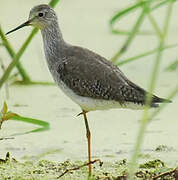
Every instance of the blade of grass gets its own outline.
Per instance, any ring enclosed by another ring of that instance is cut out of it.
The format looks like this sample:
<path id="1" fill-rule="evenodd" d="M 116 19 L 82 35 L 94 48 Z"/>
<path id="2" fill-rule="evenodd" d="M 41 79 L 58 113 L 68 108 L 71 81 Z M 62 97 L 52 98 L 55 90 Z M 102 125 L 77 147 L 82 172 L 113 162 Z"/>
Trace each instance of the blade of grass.
<path id="1" fill-rule="evenodd" d="M 8 52 L 12 59 L 14 58 L 16 54 L 11 45 L 7 39 L 0 25 L 0 36 L 2 40 L 4 46 Z M 23 81 L 30 81 L 30 77 L 29 76 L 19 61 L 16 65 L 17 68 L 21 76 Z"/>
<path id="2" fill-rule="evenodd" d="M 166 103 L 164 103 L 160 105 L 159 108 L 158 108 L 150 115 L 149 122 L 158 114 L 160 113 L 158 112 L 160 112 L 169 104 Z M 172 92 L 168 95 L 167 99 L 173 99 L 178 93 L 178 85 L 177 85 Z"/>
<path id="3" fill-rule="evenodd" d="M 116 29 L 113 27 L 116 22 L 122 18 L 122 17 L 127 15 L 132 12 L 136 10 L 145 4 L 145 1 L 139 1 L 141 2 L 137 2 L 137 3 L 132 5 L 128 7 L 123 10 L 122 10 L 117 13 L 111 18 L 109 22 L 110 26 L 109 26 L 111 30 L 112 33 L 117 34 L 125 35 L 129 35 L 133 32 L 132 31 L 120 30 Z M 145 31 L 141 32 L 137 32 L 138 35 L 144 35 L 153 34 L 150 32 Z"/>
<path id="4" fill-rule="evenodd" d="M 141 58 L 151 55 L 155 53 L 159 50 L 159 48 L 155 48 L 155 49 L 148 51 L 132 57 L 126 59 L 121 61 L 116 64 L 117 66 L 121 66 L 126 64 L 140 59 Z M 178 44 L 173 44 L 175 45 L 170 45 L 163 47 L 164 48 L 160 50 L 162 51 L 168 49 L 173 48 L 178 46 Z"/>
<path id="5" fill-rule="evenodd" d="M 162 33 L 156 21 L 153 16 L 149 13 L 148 12 L 148 17 L 152 25 L 155 30 L 155 31 L 159 38 L 161 38 L 162 34 Z"/>
<path id="6" fill-rule="evenodd" d="M 112 34 L 114 34 L 119 35 L 117 34 L 122 35 L 127 35 L 127 36 L 131 34 L 131 31 L 124 30 L 118 29 L 112 29 L 111 32 L 112 30 Z M 149 31 L 141 31 L 137 32 L 137 35 L 152 35 L 153 33 Z"/>
<path id="7" fill-rule="evenodd" d="M 50 128 L 50 124 L 48 122 L 32 118 L 26 117 L 21 116 L 13 112 L 8 110 L 8 107 L 6 102 L 4 100 L 4 104 L 0 113 L 0 129 L 2 128 L 2 124 L 6 121 L 11 120 L 21 121 L 26 123 L 30 123 L 36 125 L 41 126 L 40 128 L 36 128 L 31 131 L 30 131 L 23 133 L 19 133 L 21 134 L 17 133 L 19 134 L 17 135 L 30 133 L 34 132 L 38 132 L 48 130 Z"/>
<path id="8" fill-rule="evenodd" d="M 111 59 L 111 60 L 113 63 L 117 61 L 122 54 L 126 51 L 127 43 L 130 44 L 134 37 L 134 36 L 138 34 L 138 31 L 133 32 L 133 28 L 134 29 L 133 27 L 131 32 L 124 31 L 118 30 L 117 30 L 113 28 L 114 23 L 119 20 L 122 16 L 124 16 L 133 11 L 142 6 L 144 7 L 145 3 L 147 3 L 147 1 L 140 1 L 135 4 L 119 12 L 111 18 L 110 23 L 110 27 L 112 32 L 117 33 L 117 32 L 123 35 L 128 35 L 128 38 L 125 43 L 122 47 L 122 48 L 118 50 L 118 51 Z M 149 9 L 148 11 L 151 11 L 156 10 L 156 9 L 161 7 L 170 1 L 171 0 L 165 0 L 158 3 Z M 159 36 L 161 36 L 159 27 L 158 26 L 156 22 L 153 17 L 149 17 L 152 24 L 155 30 Z M 149 3 L 155 3 L 155 1 L 152 1 L 150 0 Z M 138 24 L 138 28 L 139 30 L 139 26 Z M 149 14 L 148 12 L 147 14 Z M 175 3 L 175 0 L 174 1 Z"/>
<path id="9" fill-rule="evenodd" d="M 178 57 L 176 60 L 167 67 L 166 66 L 165 71 L 176 71 L 174 70 L 178 69 Z"/>
<path id="10" fill-rule="evenodd" d="M 0 80 L 0 90 L 3 84 L 8 78 L 11 72 L 14 67 L 15 66 L 16 66 L 19 61 L 19 60 L 28 46 L 31 41 L 36 33 L 38 32 L 38 29 L 37 28 L 33 28 L 33 29 L 29 35 L 20 49 L 17 53 L 13 60 L 9 65 L 7 68 L 6 72 L 3 75 Z M 60 0 L 51 0 L 49 4 L 52 6 L 50 7 L 54 7 Z"/>
<path id="11" fill-rule="evenodd" d="M 126 35 L 130 35 L 131 31 L 116 29 L 114 28 L 114 24 L 124 16 L 125 16 L 132 12 L 136 10 L 145 4 L 146 1 L 142 1 L 140 2 L 141 1 L 137 2 L 137 3 L 126 8 L 125 9 L 118 12 L 113 16 L 112 17 L 109 22 L 110 26 L 109 26 L 111 30 L 111 32 L 115 34 Z M 162 1 L 158 3 L 152 7 L 151 7 L 149 11 L 152 11 L 157 9 L 163 6 L 169 2 L 169 0 L 165 0 L 163 1 Z M 155 29 L 158 34 L 160 34 L 160 31 L 158 26 L 157 25 L 157 24 L 153 18 L 154 17 L 149 17 L 149 18 Z M 154 33 L 147 31 L 149 32 L 146 31 L 142 32 L 137 32 L 137 35 L 147 35 L 154 34 Z M 151 2 L 154 3 L 155 3 L 155 1 Z"/>
<path id="12" fill-rule="evenodd" d="M 8 82 L 5 82 L 5 89 L 6 99 L 9 99 L 9 86 Z M 5 71 L 5 66 L 1 58 L 0 59 L 0 64 L 1 68 L 3 71 L 4 73 Z"/>
<path id="13" fill-rule="evenodd" d="M 36 128 L 30 131 L 24 132 L 26 133 L 19 133 L 14 135 L 20 135 L 30 133 L 45 131 L 50 129 L 50 124 L 48 122 L 32 118 L 20 116 L 14 116 L 9 119 L 19 121 L 23 122 L 28 123 L 30 123 L 36 125 L 41 126 L 40 128 Z"/>
<path id="14" fill-rule="evenodd" d="M 113 16 L 109 22 L 111 26 L 112 25 L 117 21 L 118 21 L 118 18 L 119 20 L 122 16 L 129 15 L 127 14 L 132 12 L 141 6 L 146 2 L 142 1 L 140 2 L 139 2 L 126 8 L 125 9 L 120 11 Z"/>
<path id="15" fill-rule="evenodd" d="M 130 34 L 121 48 L 111 59 L 111 60 L 114 64 L 125 51 L 126 51 L 130 44 L 133 39 L 138 31 L 139 28 L 143 21 L 145 16 L 147 13 L 149 9 L 150 8 L 148 8 L 151 2 L 151 0 L 150 1 L 146 1 L 141 13 L 132 29 L 131 34 Z"/>
<path id="16" fill-rule="evenodd" d="M 58 4 L 60 0 L 51 0 L 49 3 L 49 4 L 53 9 L 57 4 L 57 2 Z"/>
<path id="17" fill-rule="evenodd" d="M 152 75 L 152 79 L 151 80 L 149 92 L 151 92 L 152 93 L 155 87 L 157 77 L 158 73 L 158 70 L 162 56 L 162 52 L 161 50 L 163 49 L 165 42 L 166 37 L 168 33 L 169 22 L 170 20 L 172 10 L 173 6 L 173 0 L 170 0 L 170 3 L 168 7 L 167 14 L 165 21 L 165 22 L 162 35 L 161 40 L 160 38 L 159 50 L 157 54 L 157 55 L 153 71 Z"/>
<path id="18" fill-rule="evenodd" d="M 10 63 L 2 77 L 1 76 L 0 83 L 0 88 L 1 88 L 3 84 L 8 78 L 10 74 L 10 73 L 12 70 L 16 65 L 19 61 L 19 60 L 24 52 L 31 41 L 34 35 L 37 33 L 38 29 L 34 28 L 26 40 L 23 45 L 18 52 L 11 63 Z"/>
<path id="19" fill-rule="evenodd" d="M 151 8 L 150 10 L 153 11 L 161 7 L 170 2 L 170 0 L 165 0 L 161 1 L 160 3 L 158 3 L 152 7 Z"/>
<path id="20" fill-rule="evenodd" d="M 20 85 L 18 84 L 23 85 L 49 85 L 47 86 L 51 85 L 54 86 L 52 85 L 57 85 L 53 82 L 39 81 L 31 81 L 27 83 L 22 81 L 16 81 L 11 84 L 16 84 Z"/>
<path id="21" fill-rule="evenodd" d="M 133 179 L 135 170 L 137 166 L 137 161 L 141 146 L 141 145 L 143 141 L 145 131 L 148 123 L 149 117 L 149 106 L 151 102 L 151 95 L 153 92 L 155 85 L 156 80 L 157 78 L 158 70 L 160 63 L 162 55 L 161 49 L 164 47 L 165 40 L 168 30 L 170 18 L 173 6 L 173 1 L 170 1 L 167 11 L 167 14 L 165 20 L 163 31 L 163 35 L 161 39 L 160 40 L 159 46 L 159 50 L 156 57 L 155 63 L 153 67 L 153 71 L 151 80 L 150 84 L 149 89 L 150 94 L 148 94 L 147 98 L 146 99 L 146 106 L 144 110 L 138 135 L 134 150 L 134 152 L 130 162 L 129 173 L 129 178 L 130 180 Z"/>

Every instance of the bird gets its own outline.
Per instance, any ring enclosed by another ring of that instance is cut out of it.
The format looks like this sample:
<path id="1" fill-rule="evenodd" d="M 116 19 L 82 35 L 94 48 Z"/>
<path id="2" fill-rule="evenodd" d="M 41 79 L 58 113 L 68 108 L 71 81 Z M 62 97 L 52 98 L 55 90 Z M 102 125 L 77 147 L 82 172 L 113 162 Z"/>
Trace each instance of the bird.
<path id="1" fill-rule="evenodd" d="M 79 115 L 83 115 L 86 129 L 86 134 L 88 146 L 88 161 L 89 175 L 92 175 L 91 154 L 91 134 L 87 117 L 87 112 L 98 110 L 105 110 L 113 108 L 143 109 L 146 104 L 146 98 L 148 94 L 150 94 L 151 98 L 150 107 L 158 107 L 160 103 L 167 103 L 171 102 L 170 100 L 158 97 L 158 96 L 151 94 L 146 91 L 142 88 L 129 80 L 119 68 L 105 58 L 94 52 L 86 48 L 81 47 L 69 44 L 64 39 L 58 23 L 58 18 L 56 13 L 48 4 L 43 4 L 33 7 L 30 11 L 29 18 L 27 21 L 16 28 L 6 33 L 6 35 L 26 26 L 33 26 L 39 28 L 41 31 L 43 41 L 44 51 L 48 67 L 56 83 L 64 93 L 72 99 L 75 103 L 79 105 L 82 111 Z"/>

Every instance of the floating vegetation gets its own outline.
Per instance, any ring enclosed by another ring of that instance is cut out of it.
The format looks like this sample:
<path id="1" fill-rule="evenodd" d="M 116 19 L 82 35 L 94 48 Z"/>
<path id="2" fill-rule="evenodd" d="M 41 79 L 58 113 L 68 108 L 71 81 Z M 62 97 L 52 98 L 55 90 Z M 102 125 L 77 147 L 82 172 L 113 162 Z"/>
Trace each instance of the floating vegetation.
<path id="1" fill-rule="evenodd" d="M 166 145 L 160 145 L 156 147 L 155 151 L 160 152 L 166 152 L 172 151 L 176 150 L 172 147 L 170 147 Z"/>
<path id="2" fill-rule="evenodd" d="M 0 159 L 0 174 L 1 178 L 5 179 L 14 180 L 38 180 L 61 179 L 65 180 L 72 179 L 79 180 L 83 179 L 87 179 L 88 175 L 88 169 L 87 167 L 88 163 L 80 161 L 73 162 L 69 160 L 60 163 L 47 160 L 40 160 L 36 161 L 32 160 L 28 160 L 24 162 L 19 162 L 14 158 L 10 158 L 10 154 L 7 152 L 5 159 Z M 176 180 L 178 177 L 178 168 L 172 168 L 168 167 L 162 160 L 157 159 L 157 160 L 148 161 L 143 164 L 140 164 L 134 176 L 134 180 Z M 94 171 L 93 176 L 90 177 L 89 180 L 126 180 L 128 175 L 128 165 L 127 160 L 123 160 L 114 162 L 101 162 L 100 160 L 96 160 L 92 161 L 94 167 Z"/>

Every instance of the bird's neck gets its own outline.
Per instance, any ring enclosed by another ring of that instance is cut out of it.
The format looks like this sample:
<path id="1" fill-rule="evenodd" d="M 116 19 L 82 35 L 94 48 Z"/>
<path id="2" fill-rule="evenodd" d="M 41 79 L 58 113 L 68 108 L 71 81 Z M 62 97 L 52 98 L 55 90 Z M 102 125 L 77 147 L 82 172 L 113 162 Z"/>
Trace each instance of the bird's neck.
<path id="1" fill-rule="evenodd" d="M 43 39 L 43 42 L 45 54 L 48 64 L 48 66 L 51 66 L 61 59 L 62 59 L 63 55 L 63 50 L 67 45 L 63 39 L 62 34 L 59 27 L 57 22 L 55 22 L 53 23 L 47 27 L 41 30 L 42 35 Z"/>

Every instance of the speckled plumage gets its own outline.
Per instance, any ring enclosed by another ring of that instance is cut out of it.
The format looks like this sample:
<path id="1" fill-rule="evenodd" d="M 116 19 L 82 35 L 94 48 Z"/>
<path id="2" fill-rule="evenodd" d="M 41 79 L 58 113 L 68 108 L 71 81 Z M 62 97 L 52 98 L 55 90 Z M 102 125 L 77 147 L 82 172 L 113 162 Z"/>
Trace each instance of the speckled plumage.
<path id="1" fill-rule="evenodd" d="M 145 100 L 147 92 L 126 78 L 119 68 L 114 65 L 103 57 L 87 49 L 80 47 L 71 45 L 67 43 L 63 40 L 62 34 L 58 25 L 57 17 L 53 9 L 46 5 L 41 5 L 33 8 L 31 14 L 34 14 L 34 11 L 41 11 L 38 9 L 46 9 L 46 13 L 51 12 L 52 19 L 48 25 L 41 29 L 44 44 L 44 48 L 47 61 L 49 69 L 52 74 L 55 81 L 68 96 L 78 104 L 85 110 L 92 110 L 112 108 L 121 107 L 127 108 L 127 105 L 131 103 L 137 105 L 141 107 L 145 104 Z M 154 95 L 151 104 L 152 107 L 156 107 L 158 103 L 166 101 Z M 47 17 L 50 18 L 50 14 L 46 14 Z M 90 104 L 88 108 L 87 103 Z M 91 104 L 93 99 L 93 105 Z"/>
<path id="2" fill-rule="evenodd" d="M 133 88 L 129 83 L 129 81 L 117 67 L 113 65 L 108 61 L 104 58 L 86 49 L 79 47 L 75 46 L 71 46 L 66 50 L 67 58 L 63 63 L 59 65 L 57 70 L 60 75 L 60 79 L 71 89 L 80 96 L 93 98 L 107 100 L 112 100 L 119 101 L 122 105 L 125 101 L 139 103 L 143 103 L 145 92 L 144 90 L 140 89 Z"/>

